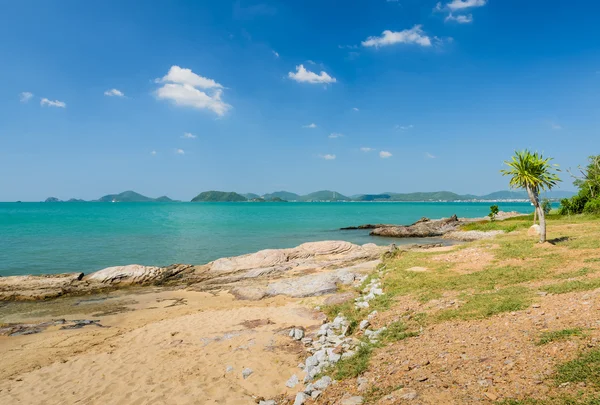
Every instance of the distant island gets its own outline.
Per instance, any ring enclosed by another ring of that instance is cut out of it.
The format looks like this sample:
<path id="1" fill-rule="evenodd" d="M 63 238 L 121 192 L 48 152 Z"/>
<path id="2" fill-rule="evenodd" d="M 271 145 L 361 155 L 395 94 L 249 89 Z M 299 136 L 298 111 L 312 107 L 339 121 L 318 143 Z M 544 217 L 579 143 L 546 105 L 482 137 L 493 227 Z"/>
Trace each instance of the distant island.
<path id="1" fill-rule="evenodd" d="M 217 191 L 213 190 L 202 192 L 193 198 L 190 202 L 333 202 L 461 202 L 494 201 L 529 201 L 526 191 L 499 191 L 481 196 L 469 194 L 462 195 L 447 191 L 429 192 L 401 193 L 388 192 L 377 194 L 359 194 L 348 197 L 336 191 L 324 190 L 302 195 L 286 191 L 279 191 L 262 195 L 251 193 L 241 194 L 234 192 Z M 117 194 L 109 194 L 90 202 L 178 202 L 166 196 L 155 198 L 148 197 L 133 191 L 127 191 Z M 576 193 L 568 191 L 551 191 L 541 196 L 554 201 L 572 197 Z M 44 201 L 48 203 L 71 202 L 86 202 L 80 199 L 71 199 L 64 201 L 54 197 L 49 197 Z"/>

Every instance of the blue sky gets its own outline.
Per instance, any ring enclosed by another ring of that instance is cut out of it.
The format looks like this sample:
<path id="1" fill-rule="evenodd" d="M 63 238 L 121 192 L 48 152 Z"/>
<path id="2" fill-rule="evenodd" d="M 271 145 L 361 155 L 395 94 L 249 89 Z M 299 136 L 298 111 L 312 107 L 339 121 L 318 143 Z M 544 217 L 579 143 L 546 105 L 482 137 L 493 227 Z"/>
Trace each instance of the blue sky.
<path id="1" fill-rule="evenodd" d="M 264 193 L 281 189 L 302 193 L 331 188 L 346 194 L 448 190 L 463 193 L 485 193 L 508 187 L 498 170 L 515 149 L 531 148 L 553 157 L 564 169 L 583 163 L 587 155 L 600 152 L 600 26 L 596 23 L 600 5 L 593 2 L 498 0 L 450 0 L 440 3 L 420 0 L 316 1 L 101 1 L 23 1 L 0 4 L 0 74 L 4 81 L 0 91 L 0 200 L 41 200 L 48 196 L 90 198 L 130 189 L 152 196 L 166 195 L 188 200 L 201 191 L 212 189 Z M 561 189 L 573 189 L 567 175 Z"/>

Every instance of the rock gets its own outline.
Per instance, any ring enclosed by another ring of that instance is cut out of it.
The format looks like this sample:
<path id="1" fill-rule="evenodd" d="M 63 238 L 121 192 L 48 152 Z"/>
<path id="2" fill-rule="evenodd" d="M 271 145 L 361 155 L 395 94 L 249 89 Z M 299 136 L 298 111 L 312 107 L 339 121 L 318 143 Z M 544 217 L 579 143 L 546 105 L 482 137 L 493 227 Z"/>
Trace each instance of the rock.
<path id="1" fill-rule="evenodd" d="M 232 289 L 231 288 L 230 293 L 240 300 L 247 300 L 256 301 L 261 299 L 266 296 L 266 288 L 256 287 L 236 287 Z"/>
<path id="2" fill-rule="evenodd" d="M 299 340 L 303 339 L 304 335 L 304 330 L 300 329 L 301 328 L 298 328 L 294 329 L 293 339 L 295 340 Z"/>
<path id="3" fill-rule="evenodd" d="M 489 399 L 492 401 L 497 401 L 498 397 L 498 396 L 494 394 L 489 392 L 485 392 L 484 395 Z"/>
<path id="4" fill-rule="evenodd" d="M 227 366 L 226 369 L 226 373 L 232 372 L 234 370 L 233 366 Z"/>
<path id="5" fill-rule="evenodd" d="M 527 234 L 528 236 L 532 236 L 535 237 L 540 235 L 541 231 L 541 227 L 537 224 L 536 224 L 534 225 L 533 225 L 528 229 Z"/>
<path id="6" fill-rule="evenodd" d="M 417 391 L 413 389 L 407 388 L 403 388 L 401 389 L 394 392 L 394 393 L 397 398 L 405 400 L 413 400 L 417 398 L 418 396 Z"/>
<path id="7" fill-rule="evenodd" d="M 184 268 L 180 268 L 173 269 L 140 265 L 134 264 L 132 265 L 110 267 L 95 272 L 88 275 L 83 278 L 84 281 L 97 282 L 110 285 L 117 284 L 133 284 L 142 285 L 151 283 L 169 278 Z"/>
<path id="8" fill-rule="evenodd" d="M 363 392 L 367 390 L 368 388 L 368 379 L 364 377 L 358 377 L 357 380 L 357 388 L 359 392 Z"/>
<path id="9" fill-rule="evenodd" d="M 332 380 L 329 376 L 325 376 L 321 378 L 313 384 L 314 388 L 315 389 L 323 391 L 324 390 L 331 384 Z"/>
<path id="10" fill-rule="evenodd" d="M 365 319 L 360 322 L 359 327 L 360 330 L 364 330 L 368 328 L 370 325 L 370 324 L 369 320 Z"/>
<path id="11" fill-rule="evenodd" d="M 286 383 L 286 386 L 289 388 L 294 388 L 299 382 L 298 376 L 294 374 Z"/>
<path id="12" fill-rule="evenodd" d="M 317 390 L 314 390 L 313 392 L 312 390 L 311 397 L 314 401 L 315 400 L 322 394 L 322 391 Z"/>
<path id="13" fill-rule="evenodd" d="M 324 295 L 332 293 L 337 290 L 337 285 L 342 283 L 350 277 L 347 271 L 340 270 L 336 272 L 313 274 L 301 277 L 294 278 L 290 278 L 270 283 L 266 291 L 268 296 L 286 295 L 292 297 L 304 297 Z M 355 276 L 353 273 L 351 276 L 353 281 Z"/>
<path id="14" fill-rule="evenodd" d="M 253 375 L 253 370 L 249 368 L 245 368 L 242 372 L 243 379 L 247 379 L 252 373 Z"/>
<path id="15" fill-rule="evenodd" d="M 58 297 L 75 289 L 78 283 L 83 277 L 83 273 L 66 273 L 62 274 L 33 276 L 16 276 L 0 277 L 0 300 L 34 300 Z"/>
<path id="16" fill-rule="evenodd" d="M 277 405 L 276 401 L 274 400 L 263 400 L 259 402 L 259 405 Z"/>
<path id="17" fill-rule="evenodd" d="M 408 226 L 388 226 L 372 230 L 370 234 L 375 236 L 398 237 L 404 238 L 411 237 L 429 237 L 440 236 L 448 232 L 456 230 L 461 224 L 455 214 L 451 217 L 438 220 L 431 220 L 424 218 Z"/>
<path id="18" fill-rule="evenodd" d="M 351 396 L 353 397 L 344 398 L 340 401 L 340 405 L 362 405 L 365 399 L 361 396 Z"/>
<path id="19" fill-rule="evenodd" d="M 325 299 L 324 304 L 325 305 L 329 306 L 342 304 L 346 302 L 352 301 L 355 297 L 355 294 L 351 292 L 345 292 L 347 293 L 343 293 L 335 294 Z"/>
<path id="20" fill-rule="evenodd" d="M 308 396 L 302 392 L 298 392 L 296 396 L 293 405 L 303 405 L 308 398 Z"/>
<path id="21" fill-rule="evenodd" d="M 415 272 L 425 272 L 429 271 L 429 269 L 425 267 L 414 266 L 416 267 L 411 267 L 407 269 L 406 270 L 406 271 Z"/>

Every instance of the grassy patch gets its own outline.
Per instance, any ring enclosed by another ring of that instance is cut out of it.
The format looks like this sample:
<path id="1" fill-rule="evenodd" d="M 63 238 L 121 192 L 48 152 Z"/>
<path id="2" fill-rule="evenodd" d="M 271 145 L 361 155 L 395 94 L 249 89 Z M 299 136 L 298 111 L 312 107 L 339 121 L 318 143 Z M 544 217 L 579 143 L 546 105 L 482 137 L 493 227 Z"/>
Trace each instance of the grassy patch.
<path id="1" fill-rule="evenodd" d="M 590 258 L 584 259 L 585 264 L 586 263 L 589 263 L 600 262 L 600 257 L 596 258 Z"/>
<path id="2" fill-rule="evenodd" d="M 593 279 L 591 280 L 578 280 L 568 281 L 561 283 L 553 284 L 543 287 L 542 290 L 550 293 L 557 294 L 561 294 L 573 292 L 594 290 L 595 289 L 600 288 L 600 279 Z"/>
<path id="3" fill-rule="evenodd" d="M 400 321 L 396 321 L 388 325 L 386 331 L 382 332 L 381 337 L 384 341 L 389 342 L 396 342 L 411 337 L 418 336 L 418 332 L 408 331 L 407 327 L 404 323 Z"/>
<path id="4" fill-rule="evenodd" d="M 564 279 L 580 277 L 596 272 L 597 271 L 593 269 L 588 267 L 585 267 L 578 270 L 571 271 L 569 272 L 559 273 L 554 276 L 554 278 L 560 279 Z"/>
<path id="5" fill-rule="evenodd" d="M 335 380 L 340 380 L 357 377 L 367 370 L 372 352 L 373 348 L 371 345 L 363 344 L 359 348 L 354 356 L 347 358 L 341 360 L 332 367 L 332 370 L 328 371 L 326 374 L 332 375 Z"/>
<path id="6" fill-rule="evenodd" d="M 481 221 L 479 222 L 473 222 L 462 226 L 460 230 L 467 231 L 486 231 L 501 230 L 506 232 L 510 232 L 514 231 L 518 229 L 524 229 L 529 227 L 532 225 L 528 220 L 527 222 L 523 221 L 515 222 L 517 221 Z"/>
<path id="7" fill-rule="evenodd" d="M 489 317 L 501 313 L 522 310 L 526 308 L 532 303 L 533 297 L 532 293 L 529 289 L 522 287 L 512 287 L 488 293 L 481 293 L 468 295 L 464 294 L 459 298 L 466 302 L 458 308 L 441 311 L 436 317 L 438 321 L 442 321 L 458 319 L 463 320 L 477 319 Z"/>
<path id="8" fill-rule="evenodd" d="M 365 403 L 373 403 L 385 396 L 390 394 L 393 392 L 403 388 L 402 384 L 397 386 L 391 386 L 382 388 L 375 386 L 370 387 L 367 391 L 362 394 Z"/>
<path id="9" fill-rule="evenodd" d="M 350 335 L 355 331 L 358 326 L 360 322 L 366 315 L 366 311 L 360 310 L 355 308 L 355 304 L 353 300 L 340 304 L 322 307 L 321 309 L 327 316 L 331 320 L 341 314 L 347 318 L 349 322 L 349 328 L 347 333 Z"/>
<path id="10" fill-rule="evenodd" d="M 498 405 L 600 405 L 600 397 L 595 395 L 582 395 L 572 396 L 564 395 L 559 397 L 555 397 L 544 399 L 536 399 L 530 398 L 521 400 L 509 399 L 498 402 Z"/>
<path id="11" fill-rule="evenodd" d="M 582 353 L 576 358 L 559 366 L 555 378 L 557 383 L 577 383 L 582 382 L 600 389 L 600 348 Z"/>
<path id="12" fill-rule="evenodd" d="M 546 332 L 542 333 L 540 339 L 537 343 L 537 345 L 544 345 L 556 341 L 565 340 L 573 336 L 580 336 L 584 333 L 581 328 L 573 328 L 571 329 L 565 329 L 554 331 Z"/>

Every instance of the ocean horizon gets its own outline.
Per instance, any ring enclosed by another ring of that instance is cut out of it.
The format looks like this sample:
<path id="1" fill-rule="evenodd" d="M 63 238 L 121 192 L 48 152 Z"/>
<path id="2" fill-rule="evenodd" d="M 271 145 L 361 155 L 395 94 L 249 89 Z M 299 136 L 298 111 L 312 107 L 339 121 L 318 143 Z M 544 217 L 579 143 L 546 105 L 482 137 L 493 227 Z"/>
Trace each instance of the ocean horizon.
<path id="1" fill-rule="evenodd" d="M 131 264 L 163 266 L 175 263 L 203 264 L 221 257 L 234 256 L 272 248 L 290 248 L 305 242 L 328 240 L 343 240 L 359 244 L 374 243 L 380 245 L 422 243 L 423 239 L 401 239 L 370 236 L 368 230 L 341 231 L 339 228 L 371 223 L 409 224 L 423 217 L 434 218 L 448 217 L 455 214 L 461 217 L 483 217 L 489 213 L 490 202 L 346 202 L 230 203 L 89 203 L 0 203 L 0 276 L 78 272 L 89 273 L 107 267 Z M 499 202 L 500 211 L 532 212 L 530 203 L 515 202 Z M 443 240 L 434 238 L 427 238 L 433 242 Z"/>

